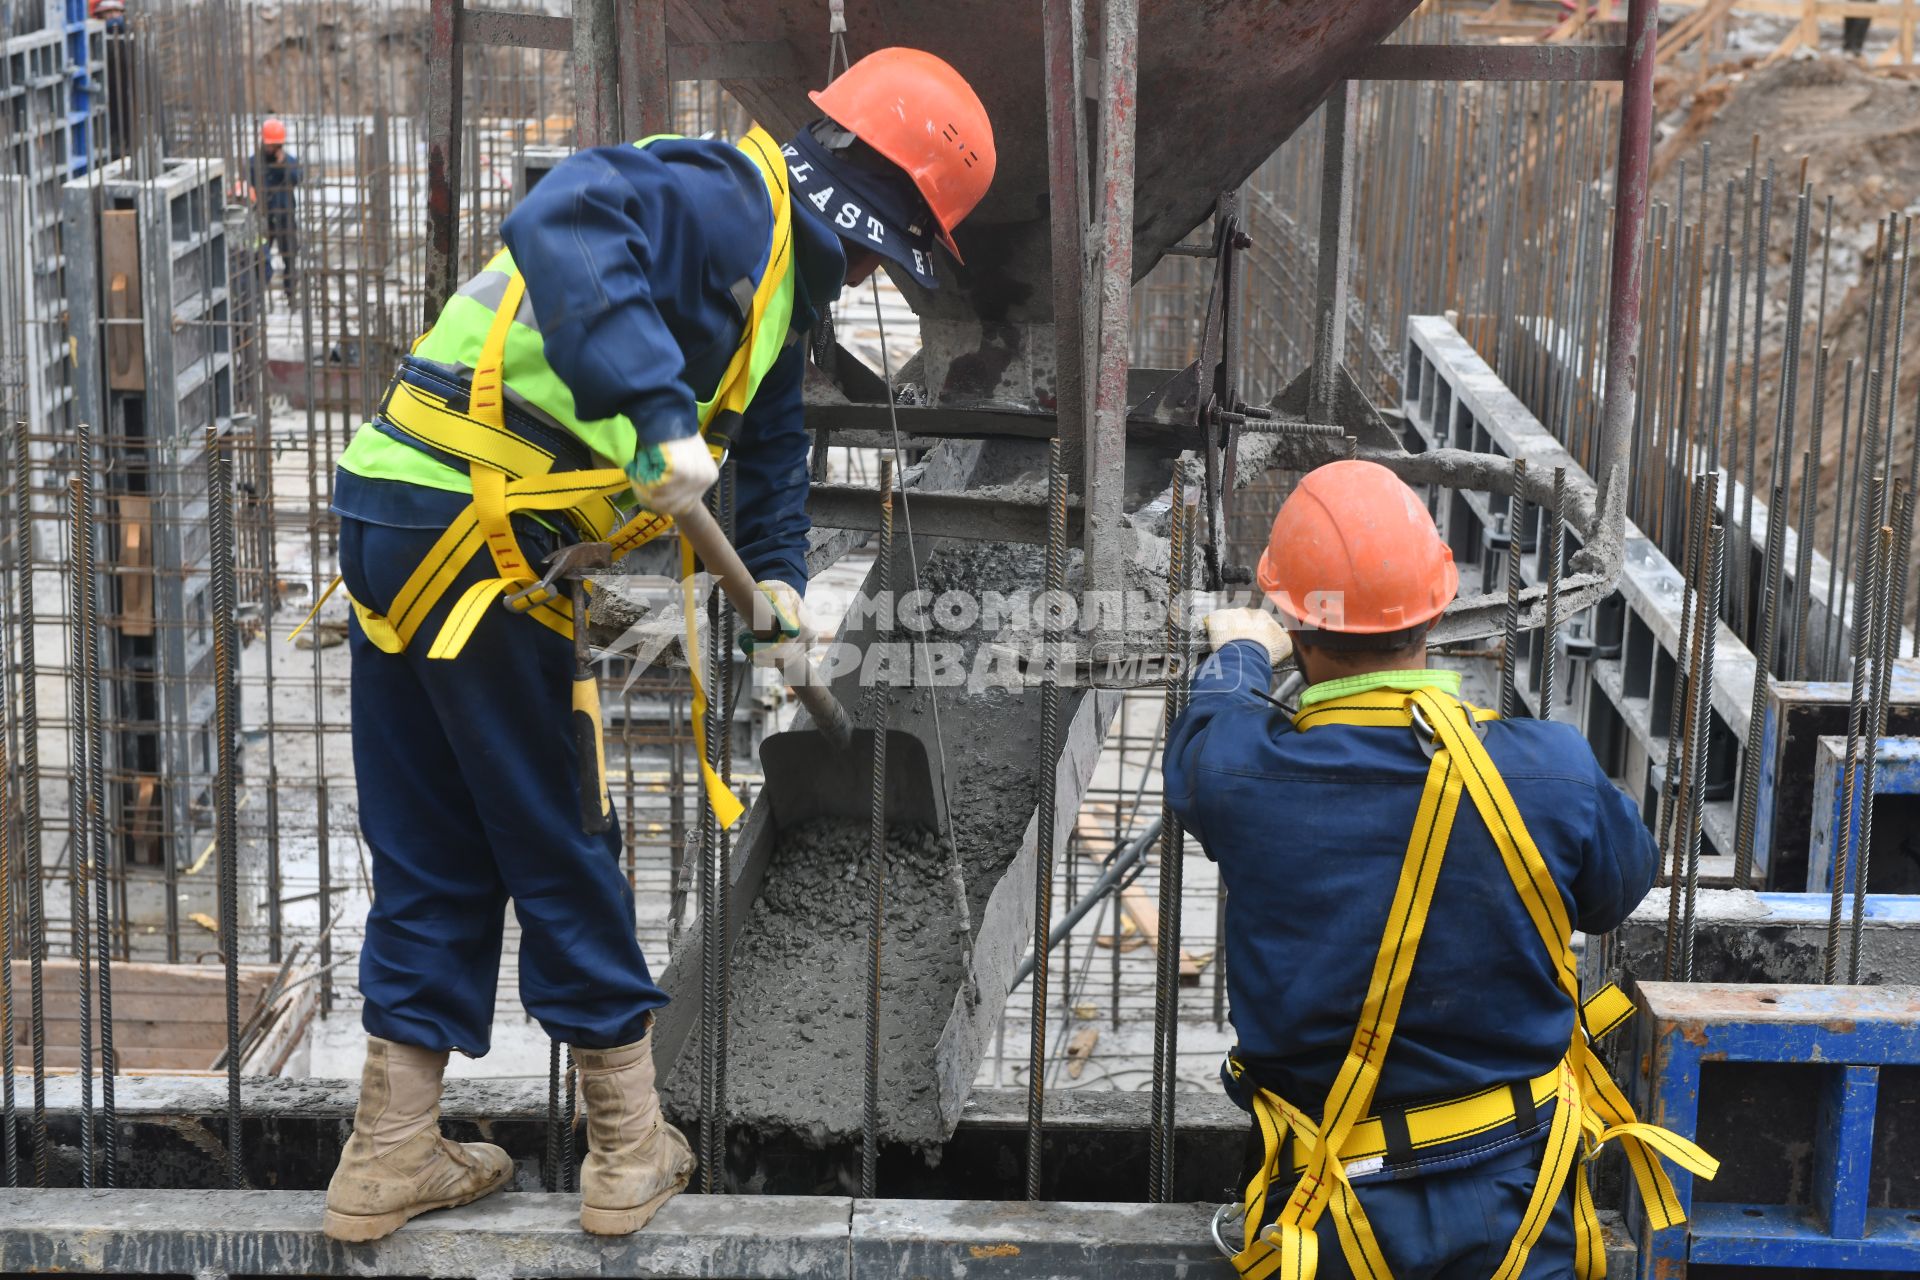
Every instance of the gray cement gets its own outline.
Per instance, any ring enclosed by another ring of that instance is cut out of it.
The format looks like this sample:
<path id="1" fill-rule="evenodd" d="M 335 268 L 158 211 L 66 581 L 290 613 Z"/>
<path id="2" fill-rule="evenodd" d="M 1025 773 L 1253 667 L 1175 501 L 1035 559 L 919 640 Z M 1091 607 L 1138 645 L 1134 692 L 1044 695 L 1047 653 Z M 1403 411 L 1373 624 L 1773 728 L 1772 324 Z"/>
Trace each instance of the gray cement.
<path id="1" fill-rule="evenodd" d="M 782 832 L 767 879 L 733 956 L 728 1075 L 728 1108 L 733 1123 L 759 1133 L 792 1132 L 822 1144 L 862 1131 L 869 916 L 867 825 L 823 818 Z M 965 971 L 961 932 L 953 918 L 945 877 L 949 856 L 935 833 L 919 828 L 888 831 L 882 1023 L 881 1118 L 887 1136 L 906 1139 L 938 1129 L 931 1074 L 914 1049 L 937 1040 Z M 698 1111 L 698 1071 L 680 1071 L 668 1085 L 668 1107 L 681 1115 Z"/>
<path id="2" fill-rule="evenodd" d="M 862 1132 L 867 954 L 867 824 L 821 820 L 779 833 L 764 885 L 738 938 L 732 964 L 727 1110 L 733 1124 L 762 1132 L 791 1133 L 823 1146 Z M 939 833 L 916 829 L 890 832 L 882 1013 L 881 1128 L 886 1140 L 931 1151 L 948 1135 L 938 1103 L 933 1054 L 967 979 L 967 946 L 994 888 L 1017 853 L 1035 807 L 1037 698 L 1031 691 L 938 689 L 953 846 Z M 918 581 L 927 590 L 1011 591 L 1039 582 L 1039 549 L 1008 544 L 948 544 L 923 560 Z M 698 1112 L 698 1072 L 685 1057 L 664 1090 L 670 1111 L 687 1117 Z M 896 690 L 892 723 L 930 723 L 929 688 Z M 958 928 L 950 869 L 954 850 L 962 864 L 970 919 Z M 977 631 L 941 633 L 938 639 L 960 643 L 970 659 L 985 636 Z M 904 565 L 895 582 L 912 582 L 911 568 Z"/>
<path id="3" fill-rule="evenodd" d="M 1829 903 L 1824 895 L 1758 894 L 1749 891 L 1701 889 L 1696 899 L 1695 981 L 1706 983 L 1822 983 Z M 1659 885 L 1601 947 L 1588 947 L 1586 981 L 1589 991 L 1603 980 L 1661 980 L 1665 961 L 1668 890 Z M 1909 985 L 1920 981 L 1920 930 L 1899 898 L 1873 903 L 1862 926 L 1861 981 L 1864 985 Z M 1842 967 L 1846 966 L 1847 926 L 1842 923 Z"/>

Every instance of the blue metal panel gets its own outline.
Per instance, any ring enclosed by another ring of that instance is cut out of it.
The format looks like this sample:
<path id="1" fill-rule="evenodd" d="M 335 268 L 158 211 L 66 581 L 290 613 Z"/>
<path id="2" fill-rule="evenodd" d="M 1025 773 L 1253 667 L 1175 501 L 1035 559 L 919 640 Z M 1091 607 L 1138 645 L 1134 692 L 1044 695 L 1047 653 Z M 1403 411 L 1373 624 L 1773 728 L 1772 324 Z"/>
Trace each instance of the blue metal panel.
<path id="1" fill-rule="evenodd" d="M 77 175 L 85 173 L 92 158 L 92 117 L 94 88 L 90 69 L 89 25 L 99 30 L 99 24 L 89 24 L 88 0 L 65 0 L 66 58 L 70 82 L 68 159 L 72 174 Z"/>
<path id="2" fill-rule="evenodd" d="M 1697 1133 L 1700 1081 L 1701 1047 L 1680 1028 L 1661 1024 L 1654 1041 L 1651 1104 L 1642 1119 L 1690 1139 Z M 1628 1221 L 1639 1248 L 1641 1280 L 1685 1275 L 1688 1256 L 1689 1230 L 1686 1226 L 1657 1232 L 1651 1230 L 1637 1193 L 1628 1200 Z M 1684 1170 L 1668 1166 L 1678 1201 L 1684 1210 L 1692 1206 L 1694 1178 Z"/>
<path id="3" fill-rule="evenodd" d="M 1823 892 L 1830 890 L 1840 831 L 1844 820 L 1844 778 L 1845 738 L 1823 736 L 1816 745 L 1814 763 L 1814 793 L 1808 883 L 1810 891 Z M 1910 737 L 1880 738 L 1873 790 L 1876 796 L 1920 794 L 1920 739 Z M 1857 802 L 1851 832 L 1857 838 L 1863 814 Z M 1850 893 L 1853 887 L 1852 868 L 1850 864 L 1845 889 Z"/>
<path id="4" fill-rule="evenodd" d="M 1689 1229 L 1692 1261 L 1705 1264 L 1822 1269 L 1875 1269 L 1912 1270 L 1920 1266 L 1920 1227 L 1905 1211 L 1875 1210 L 1867 1214 L 1865 1238 L 1855 1240 L 1835 1240 L 1827 1236 L 1810 1209 L 1723 1204 L 1697 1205 Z"/>
<path id="5" fill-rule="evenodd" d="M 1649 1073 L 1640 1092 L 1649 1099 L 1646 1119 L 1685 1137 L 1697 1134 L 1703 1062 L 1830 1064 L 1817 1104 L 1812 1206 L 1693 1204 L 1693 1179 L 1678 1169 L 1670 1170 L 1677 1198 L 1691 1218 L 1685 1229 L 1651 1234 L 1634 1190 L 1629 1188 L 1629 1219 L 1640 1239 L 1642 1280 L 1679 1280 L 1692 1262 L 1764 1267 L 1920 1269 L 1920 1211 L 1867 1209 L 1879 1065 L 1920 1063 L 1920 988 L 1641 983 L 1637 1035 Z M 1818 906 L 1824 895 L 1767 895 L 1769 904 Z M 1883 897 L 1872 904 L 1903 915 L 1914 912 L 1914 899 Z"/>
<path id="6" fill-rule="evenodd" d="M 1826 1073 L 1820 1098 L 1811 1186 L 1817 1212 L 1825 1224 L 1825 1234 L 1838 1239 L 1859 1240 L 1866 1234 L 1873 1133 L 1880 1070 L 1873 1066 L 1851 1065 Z"/>
<path id="7" fill-rule="evenodd" d="M 1770 695 L 1765 706 L 1760 750 L 1757 755 L 1751 751 L 1744 752 L 1744 759 L 1750 762 L 1757 759 L 1761 765 L 1753 839 L 1754 885 L 1764 886 L 1768 884 L 1773 860 L 1777 755 L 1776 741 L 1781 723 L 1778 698 Z"/>

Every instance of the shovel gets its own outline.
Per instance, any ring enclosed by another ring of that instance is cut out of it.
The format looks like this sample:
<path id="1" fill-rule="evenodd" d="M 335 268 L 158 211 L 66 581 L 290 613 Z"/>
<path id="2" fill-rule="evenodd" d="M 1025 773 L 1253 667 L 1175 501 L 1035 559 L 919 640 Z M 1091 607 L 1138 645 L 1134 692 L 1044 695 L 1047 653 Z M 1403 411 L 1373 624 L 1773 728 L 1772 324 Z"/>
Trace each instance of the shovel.
<path id="1" fill-rule="evenodd" d="M 765 778 L 763 788 L 777 825 L 782 828 L 817 817 L 866 818 L 872 809 L 870 778 L 874 756 L 873 731 L 853 729 L 847 712 L 810 659 L 801 657 L 787 664 L 782 672 L 816 727 L 775 734 L 762 741 L 760 752 Z M 891 729 L 885 735 L 886 811 L 889 821 L 944 829 L 943 795 L 924 744 L 914 733 Z M 680 531 L 743 619 L 754 619 L 759 595 L 754 579 L 709 511 L 700 505 L 675 519 Z"/>

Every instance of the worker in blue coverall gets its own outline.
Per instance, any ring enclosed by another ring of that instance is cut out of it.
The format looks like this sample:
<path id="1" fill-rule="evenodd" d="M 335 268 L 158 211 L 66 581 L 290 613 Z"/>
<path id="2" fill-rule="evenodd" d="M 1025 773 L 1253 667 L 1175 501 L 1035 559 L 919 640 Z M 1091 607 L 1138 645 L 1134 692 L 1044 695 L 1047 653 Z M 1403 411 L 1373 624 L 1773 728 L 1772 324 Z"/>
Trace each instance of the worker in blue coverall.
<path id="1" fill-rule="evenodd" d="M 1222 609 L 1206 618 L 1211 654 L 1196 671 L 1189 706 L 1170 731 L 1164 769 L 1167 803 L 1215 861 L 1226 886 L 1226 972 L 1237 1045 L 1222 1070 L 1229 1095 L 1254 1116 L 1257 1160 L 1244 1204 L 1223 1207 L 1215 1238 L 1238 1208 L 1237 1241 L 1220 1243 L 1249 1278 L 1392 1274 L 1397 1280 L 1536 1280 L 1593 1275 L 1599 1242 L 1575 1153 L 1583 1114 L 1610 1128 L 1631 1118 L 1616 1088 L 1578 1084 L 1587 1039 L 1625 1015 L 1616 988 L 1589 1003 L 1579 1029 L 1569 934 L 1615 928 L 1653 885 L 1656 846 L 1629 799 L 1612 784 L 1573 725 L 1529 719 L 1496 719 L 1459 701 L 1459 674 L 1427 666 L 1426 633 L 1456 592 L 1459 576 L 1424 504 L 1389 470 L 1371 462 L 1341 461 L 1306 474 L 1277 517 L 1257 580 L 1276 609 Z M 1291 718 L 1266 698 L 1277 667 L 1292 654 L 1308 683 Z M 1638 1175 L 1667 1178 L 1635 1138 L 1620 1136 Z M 1492 837 L 1477 791 L 1503 832 L 1514 833 L 1504 847 Z"/>
<path id="2" fill-rule="evenodd" d="M 570 601 L 537 581 L 548 553 L 568 541 L 605 541 L 624 554 L 703 501 L 725 447 L 736 464 L 737 547 L 769 604 L 752 657 L 781 667 L 804 643 L 809 441 L 802 419 L 803 338 L 821 308 L 883 264 L 934 288 L 934 250 L 987 191 L 995 161 L 990 123 L 967 81 L 934 55 L 897 47 L 868 55 L 812 99 L 825 114 L 783 146 L 757 128 L 737 143 L 667 137 L 580 152 L 552 170 L 501 225 L 505 247 L 445 305 L 341 460 L 332 508 L 341 516 L 341 578 L 351 598 L 352 730 L 362 829 L 372 854 L 374 896 L 359 964 L 368 1050 L 355 1126 L 328 1191 L 325 1231 L 338 1240 L 375 1240 L 422 1211 L 469 1202 L 506 1184 L 513 1166 L 499 1146 L 446 1141 L 437 1125 L 440 1080 L 450 1052 L 487 1053 L 507 902 L 521 923 L 520 994 L 525 1008 L 579 1065 L 590 1149 L 581 1173 L 583 1228 L 604 1235 L 637 1230 L 688 1181 L 693 1161 L 686 1139 L 660 1116 L 648 1030 L 665 997 L 641 953 L 618 829 L 584 835 L 578 815 L 583 761 L 569 732 L 574 659 Z"/>
<path id="3" fill-rule="evenodd" d="M 305 177 L 299 160 L 287 146 L 288 132 L 284 122 L 274 117 L 262 123 L 260 147 L 248 161 L 251 185 L 259 201 L 268 248 L 262 257 L 269 286 L 273 275 L 272 253 L 276 248 L 280 254 L 283 292 L 291 306 L 299 276 L 298 261 L 297 189 Z"/>

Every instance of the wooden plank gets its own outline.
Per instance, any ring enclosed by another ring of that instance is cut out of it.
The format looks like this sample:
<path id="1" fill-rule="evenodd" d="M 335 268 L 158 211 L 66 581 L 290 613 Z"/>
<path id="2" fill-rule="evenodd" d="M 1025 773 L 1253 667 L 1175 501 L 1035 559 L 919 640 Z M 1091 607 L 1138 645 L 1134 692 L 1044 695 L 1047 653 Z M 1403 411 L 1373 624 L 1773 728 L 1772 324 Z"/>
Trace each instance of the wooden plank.
<path id="1" fill-rule="evenodd" d="M 143 307 L 137 210 L 105 210 L 101 211 L 100 244 L 105 295 L 107 385 L 114 391 L 142 391 L 145 387 Z"/>
<path id="2" fill-rule="evenodd" d="M 224 970 L 218 966 L 116 961 L 111 969 L 115 994 L 224 994 Z M 50 993 L 56 990 L 74 990 L 78 979 L 78 963 L 70 959 L 48 959 L 43 964 L 45 989 Z M 278 966 L 253 964 L 240 966 L 239 977 L 242 995 L 264 989 L 278 971 Z M 30 974 L 30 963 L 23 958 L 13 960 L 16 991 L 24 991 Z"/>
<path id="3" fill-rule="evenodd" d="M 1136 884 L 1122 891 L 1123 910 L 1140 934 L 1158 954 L 1159 950 L 1159 908 L 1154 898 Z M 1183 947 L 1179 959 L 1179 982 L 1181 986 L 1196 986 L 1199 982 L 1202 966 Z"/>
<path id="4" fill-rule="evenodd" d="M 1072 1079 L 1079 1079 L 1099 1037 L 1099 1028 L 1092 1026 L 1078 1029 L 1069 1041 L 1065 1054 L 1068 1063 L 1067 1074 Z"/>

